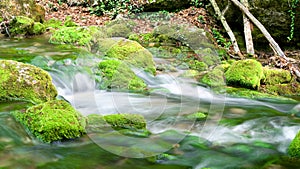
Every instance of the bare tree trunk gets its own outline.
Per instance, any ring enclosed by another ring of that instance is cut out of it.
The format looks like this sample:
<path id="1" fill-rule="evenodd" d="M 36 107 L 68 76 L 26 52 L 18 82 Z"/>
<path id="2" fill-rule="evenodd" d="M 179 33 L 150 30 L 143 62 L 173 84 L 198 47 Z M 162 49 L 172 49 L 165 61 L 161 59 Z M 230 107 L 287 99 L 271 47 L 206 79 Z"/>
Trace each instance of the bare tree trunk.
<path id="1" fill-rule="evenodd" d="M 272 47 L 276 52 L 279 56 L 287 60 L 288 60 L 284 53 L 279 46 L 272 37 L 262 24 L 252 15 L 246 7 L 237 0 L 231 0 L 247 17 L 257 26 L 264 35 L 271 45 Z"/>
<path id="2" fill-rule="evenodd" d="M 261 23 L 252 15 L 246 7 L 237 0 L 231 0 L 231 2 L 233 2 L 242 12 L 246 14 L 249 19 L 257 26 L 264 35 L 269 42 L 271 47 L 277 55 L 278 55 L 286 61 L 286 62 L 291 63 L 291 66 L 289 68 L 291 72 L 293 72 L 300 80 L 300 71 L 298 67 L 290 62 L 293 62 L 293 59 L 286 57 L 284 53 L 279 46 L 272 37 Z"/>
<path id="3" fill-rule="evenodd" d="M 246 46 L 246 50 L 247 54 L 252 55 L 254 55 L 254 47 L 252 38 L 251 29 L 251 25 L 250 21 L 244 13 L 243 14 L 244 33 Z M 248 0 L 240 0 L 243 5 L 247 8 L 249 7 L 249 5 Z"/>
<path id="4" fill-rule="evenodd" d="M 239 57 L 243 58 L 243 55 L 242 55 L 238 46 L 237 41 L 234 34 L 233 33 L 225 18 L 222 14 L 215 0 L 210 0 L 210 2 L 212 5 L 216 13 L 222 24 L 224 28 L 228 34 L 233 45 L 234 51 L 236 55 L 237 53 Z"/>

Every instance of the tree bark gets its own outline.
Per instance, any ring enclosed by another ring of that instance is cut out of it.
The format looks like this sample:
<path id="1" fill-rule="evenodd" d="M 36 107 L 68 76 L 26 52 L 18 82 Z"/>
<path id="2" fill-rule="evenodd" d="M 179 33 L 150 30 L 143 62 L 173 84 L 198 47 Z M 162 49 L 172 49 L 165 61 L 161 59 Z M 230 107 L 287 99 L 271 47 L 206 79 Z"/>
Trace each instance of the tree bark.
<path id="1" fill-rule="evenodd" d="M 243 12 L 243 17 L 244 31 L 244 35 L 246 47 L 246 50 L 247 54 L 252 55 L 256 54 L 254 52 L 254 48 L 252 36 L 251 29 L 251 23 L 250 21 L 244 13 Z M 249 7 L 249 5 L 248 0 L 240 0 L 243 5 L 247 8 Z"/>
<path id="2" fill-rule="evenodd" d="M 264 35 L 271 45 L 278 55 L 283 58 L 287 60 L 288 60 L 284 53 L 279 46 L 272 37 L 262 24 L 252 15 L 246 7 L 237 0 L 231 0 L 245 15 L 257 26 Z"/>
<path id="3" fill-rule="evenodd" d="M 234 34 L 233 33 L 225 18 L 222 14 L 215 0 L 210 0 L 210 2 L 212 5 L 216 13 L 222 24 L 228 35 L 229 36 L 233 46 L 235 54 L 237 54 L 239 57 L 243 58 L 243 55 L 242 55 L 238 46 L 237 41 Z"/>

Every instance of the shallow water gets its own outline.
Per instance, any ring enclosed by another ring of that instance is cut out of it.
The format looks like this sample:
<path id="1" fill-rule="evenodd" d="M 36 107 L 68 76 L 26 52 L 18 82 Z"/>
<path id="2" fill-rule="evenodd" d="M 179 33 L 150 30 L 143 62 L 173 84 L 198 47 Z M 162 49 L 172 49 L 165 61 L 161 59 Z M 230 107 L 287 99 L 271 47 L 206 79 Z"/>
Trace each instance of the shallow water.
<path id="1" fill-rule="evenodd" d="M 53 46 L 47 43 L 44 38 L 18 40 L 0 39 L 0 57 L 4 59 L 12 59 L 33 64 L 44 69 L 50 73 L 59 92 L 59 97 L 66 99 L 78 110 L 84 115 L 97 114 L 132 113 L 141 114 L 147 119 L 147 128 L 153 133 L 148 137 L 136 137 L 126 136 L 114 131 L 105 131 L 101 133 L 90 133 L 79 139 L 49 144 L 41 143 L 26 132 L 26 129 L 13 119 L 9 112 L 25 106 L 27 103 L 0 103 L 0 168 L 160 168 L 249 168 L 263 168 L 269 164 L 273 167 L 280 167 L 293 168 L 300 167 L 299 162 L 289 163 L 284 161 L 288 145 L 300 128 L 299 118 L 293 117 L 288 113 L 300 102 L 284 100 L 269 99 L 253 100 L 231 97 L 224 95 L 219 95 L 190 78 L 184 78 L 180 76 L 181 71 L 173 73 L 163 73 L 156 76 L 152 76 L 139 70 L 134 71 L 146 81 L 150 89 L 147 95 L 128 92 L 99 90 L 90 69 L 101 59 L 88 52 L 70 47 Z M 184 116 L 198 111 L 207 112 L 208 116 L 206 120 L 186 120 Z"/>

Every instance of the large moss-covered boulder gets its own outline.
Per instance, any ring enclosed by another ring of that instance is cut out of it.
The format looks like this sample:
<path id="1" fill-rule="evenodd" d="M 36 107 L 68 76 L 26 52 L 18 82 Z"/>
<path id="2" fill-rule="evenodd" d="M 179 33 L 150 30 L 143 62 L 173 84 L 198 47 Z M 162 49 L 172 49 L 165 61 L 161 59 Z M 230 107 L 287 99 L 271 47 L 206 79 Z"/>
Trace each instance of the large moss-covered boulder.
<path id="1" fill-rule="evenodd" d="M 132 64 L 131 65 L 144 70 L 151 73 L 151 74 L 155 74 L 156 70 L 155 68 L 152 54 L 138 43 L 137 42 L 125 39 L 119 39 L 115 44 L 108 49 L 106 53 L 107 57 L 121 60 L 128 64 Z"/>
<path id="2" fill-rule="evenodd" d="M 259 88 L 261 79 L 264 77 L 263 70 L 261 63 L 255 60 L 251 59 L 246 59 L 248 60 L 242 60 L 234 62 L 230 68 L 226 71 L 225 75 L 226 79 L 226 83 L 229 85 L 242 87 L 246 88 L 255 89 Z"/>
<path id="3" fill-rule="evenodd" d="M 98 67 L 99 71 L 98 70 L 97 75 L 100 75 L 101 80 L 100 85 L 101 83 L 100 88 L 105 89 L 111 88 L 114 89 L 124 90 L 137 91 L 141 91 L 139 92 L 145 91 L 147 86 L 142 79 L 141 79 L 129 68 L 127 64 L 119 60 L 104 60 L 99 63 Z"/>
<path id="4" fill-rule="evenodd" d="M 10 60 L 0 60 L 0 74 L 1 78 L 0 81 L 0 101 L 19 100 L 26 101 L 34 103 L 39 103 L 49 101 L 54 99 L 57 95 L 57 91 L 55 87 L 52 83 L 52 79 L 50 75 L 45 71 L 39 68 L 32 65 L 22 63 Z"/>
<path id="5" fill-rule="evenodd" d="M 298 132 L 298 133 L 295 137 L 290 144 L 288 148 L 288 154 L 292 157 L 300 158 L 300 132 Z"/>
<path id="6" fill-rule="evenodd" d="M 29 108 L 24 112 L 13 112 L 13 114 L 16 118 L 19 121 L 25 126 L 26 126 L 33 135 L 44 142 L 50 142 L 69 139 L 73 139 L 79 137 L 85 133 L 85 128 L 86 122 L 85 118 L 68 103 L 62 100 L 55 100 L 43 103 L 42 103 Z"/>

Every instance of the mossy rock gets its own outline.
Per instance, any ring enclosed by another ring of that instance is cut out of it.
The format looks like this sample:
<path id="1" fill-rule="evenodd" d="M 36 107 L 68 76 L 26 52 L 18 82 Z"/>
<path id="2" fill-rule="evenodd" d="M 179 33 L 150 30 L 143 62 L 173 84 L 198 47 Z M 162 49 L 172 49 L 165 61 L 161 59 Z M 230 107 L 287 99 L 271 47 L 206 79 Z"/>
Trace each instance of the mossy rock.
<path id="1" fill-rule="evenodd" d="M 229 68 L 225 74 L 227 84 L 229 85 L 243 87 L 252 89 L 256 89 L 260 87 L 260 82 L 261 80 L 264 76 L 263 72 L 263 68 L 260 62 L 257 61 L 252 59 L 248 59 L 246 60 L 242 60 L 234 62 L 230 68 Z"/>
<path id="2" fill-rule="evenodd" d="M 222 66 L 218 66 L 216 67 L 212 70 L 205 74 L 200 80 L 200 82 L 201 82 L 209 86 L 214 87 L 220 86 L 224 86 L 226 85 L 224 77 L 224 70 Z"/>
<path id="3" fill-rule="evenodd" d="M 9 27 L 9 31 L 11 36 L 22 35 L 26 35 L 30 32 L 32 32 L 34 24 L 34 20 L 24 16 L 17 16 L 10 22 Z"/>
<path id="4" fill-rule="evenodd" d="M 95 114 L 91 114 L 87 116 L 88 127 L 87 125 L 87 127 L 91 129 L 96 131 L 97 127 L 99 129 L 107 127 L 111 127 L 118 130 L 125 129 L 137 130 L 146 129 L 146 121 L 143 116 L 135 114 L 114 114 L 102 116 L 102 115 Z"/>
<path id="5" fill-rule="evenodd" d="M 108 50 L 106 53 L 107 57 L 121 60 L 128 64 L 130 64 L 138 68 L 141 68 L 147 72 L 152 73 L 150 74 L 155 74 L 156 71 L 154 62 L 152 54 L 138 43 L 134 41 L 123 39 L 121 39 L 110 48 Z"/>
<path id="6" fill-rule="evenodd" d="M 275 95 L 288 96 L 299 96 L 300 90 L 300 83 L 296 82 L 290 82 L 292 83 L 282 84 L 266 85 L 260 90 L 262 91 L 271 94 Z"/>
<path id="7" fill-rule="evenodd" d="M 204 71 L 208 69 L 208 67 L 206 63 L 201 61 L 195 60 L 191 60 L 190 62 L 189 60 L 189 65 L 190 69 L 196 70 L 199 71 Z"/>
<path id="8" fill-rule="evenodd" d="M 16 111 L 12 113 L 16 118 L 19 121 L 25 126 L 26 126 L 31 133 L 36 137 L 44 142 L 50 143 L 50 142 L 77 138 L 85 133 L 85 128 L 86 122 L 85 118 L 68 103 L 62 100 L 55 100 L 43 103 L 42 103 L 29 108 L 24 112 Z"/>
<path id="9" fill-rule="evenodd" d="M 49 101 L 54 99 L 57 95 L 57 91 L 55 87 L 52 83 L 52 79 L 50 75 L 45 71 L 39 68 L 32 65 L 22 63 L 10 60 L 0 60 L 0 77 L 1 75 L 0 84 L 0 101 L 20 100 L 35 103 L 39 103 Z"/>
<path id="10" fill-rule="evenodd" d="M 288 155 L 292 157 L 299 158 L 300 158 L 300 132 L 298 132 L 298 133 L 295 137 L 290 144 L 288 148 Z"/>
<path id="11" fill-rule="evenodd" d="M 264 67 L 263 70 L 264 74 L 264 78 L 262 79 L 262 83 L 269 85 L 272 85 L 285 83 L 289 83 L 292 79 L 291 73 L 287 70 L 281 69 L 273 69 L 266 67 Z"/>
<path id="12" fill-rule="evenodd" d="M 103 117 L 107 123 L 111 125 L 112 128 L 117 129 L 136 129 L 134 130 L 142 129 L 146 129 L 146 122 L 145 118 L 141 115 L 135 114 L 110 114 L 112 115 L 107 115 L 103 116 Z"/>
<path id="13" fill-rule="evenodd" d="M 43 34 L 46 30 L 46 28 L 44 24 L 38 22 L 34 22 L 33 28 L 31 30 L 30 29 L 28 33 L 31 35 L 38 35 Z"/>
<path id="14" fill-rule="evenodd" d="M 55 31 L 52 35 L 49 40 L 50 43 L 57 44 L 70 44 L 82 46 L 88 46 L 90 43 L 92 39 L 93 34 L 97 32 L 98 30 L 98 28 L 93 26 L 91 26 L 86 28 L 82 27 L 63 27 Z"/>
<path id="15" fill-rule="evenodd" d="M 104 89 L 113 88 L 111 89 L 128 90 L 137 92 L 141 92 L 145 91 L 147 86 L 144 81 L 137 76 L 128 66 L 127 64 L 119 60 L 104 60 L 99 63 L 98 69 L 99 67 L 99 72 L 95 73 L 101 77 L 100 88 Z"/>

